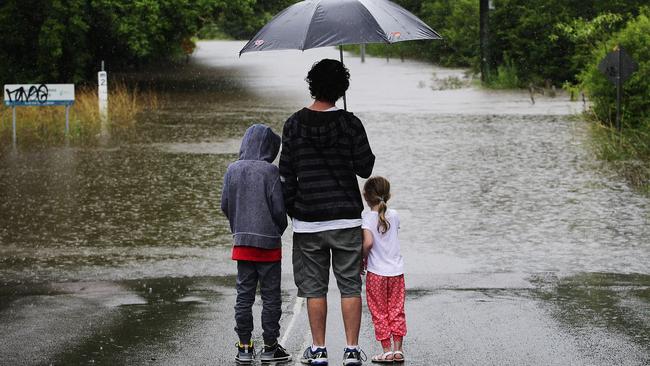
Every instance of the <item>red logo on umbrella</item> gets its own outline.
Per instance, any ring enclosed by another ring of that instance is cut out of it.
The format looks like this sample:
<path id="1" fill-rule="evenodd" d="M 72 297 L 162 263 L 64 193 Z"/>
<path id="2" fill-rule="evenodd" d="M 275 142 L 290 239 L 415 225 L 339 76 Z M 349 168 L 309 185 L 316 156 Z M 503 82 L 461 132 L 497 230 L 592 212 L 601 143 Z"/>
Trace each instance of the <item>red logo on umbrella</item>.
<path id="1" fill-rule="evenodd" d="M 401 36 L 401 32 L 392 32 L 390 33 L 391 37 L 396 38 L 400 38 Z"/>
<path id="2" fill-rule="evenodd" d="M 254 43 L 255 46 L 258 47 L 264 44 L 265 41 L 261 39 L 260 40 L 256 40 Z"/>

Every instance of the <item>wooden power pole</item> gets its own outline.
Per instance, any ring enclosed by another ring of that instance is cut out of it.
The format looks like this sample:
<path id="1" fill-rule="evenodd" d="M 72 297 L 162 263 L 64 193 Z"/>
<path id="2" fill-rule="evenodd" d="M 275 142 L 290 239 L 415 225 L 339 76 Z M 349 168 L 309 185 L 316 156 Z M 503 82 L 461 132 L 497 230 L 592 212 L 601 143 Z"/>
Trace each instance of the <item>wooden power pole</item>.
<path id="1" fill-rule="evenodd" d="M 480 0 L 480 38 L 481 76 L 481 80 L 484 84 L 488 80 L 489 74 L 489 62 L 490 58 L 489 51 L 489 22 L 490 0 Z"/>

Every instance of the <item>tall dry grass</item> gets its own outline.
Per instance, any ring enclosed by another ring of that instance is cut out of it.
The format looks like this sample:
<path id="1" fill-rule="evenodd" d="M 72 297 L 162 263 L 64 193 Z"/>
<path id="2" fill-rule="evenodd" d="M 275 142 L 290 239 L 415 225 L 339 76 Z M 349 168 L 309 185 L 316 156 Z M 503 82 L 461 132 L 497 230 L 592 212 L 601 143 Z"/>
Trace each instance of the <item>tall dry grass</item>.
<path id="1" fill-rule="evenodd" d="M 590 130 L 592 138 L 592 146 L 599 158 L 606 161 L 610 162 L 614 167 L 632 186 L 641 191 L 650 194 L 650 125 L 646 124 L 642 125 L 637 128 L 623 127 L 621 132 L 617 132 L 616 128 L 601 124 L 592 117 L 592 122 L 590 125 Z"/>
<path id="2" fill-rule="evenodd" d="M 80 144 L 96 142 L 101 134 L 103 128 L 107 130 L 112 134 L 121 134 L 126 133 L 134 127 L 138 113 L 159 107 L 159 100 L 157 95 L 151 91 L 142 92 L 123 83 L 119 82 L 112 84 L 109 91 L 108 118 L 102 127 L 102 119 L 99 112 L 97 89 L 89 87 L 78 87 L 75 93 L 75 102 L 70 108 L 68 141 Z M 16 107 L 16 133 L 19 144 L 58 144 L 66 141 L 65 130 L 65 106 L 49 106 L 45 107 Z M 2 145 L 11 144 L 12 136 L 12 109 L 2 104 L 0 108 L 0 141 Z"/>

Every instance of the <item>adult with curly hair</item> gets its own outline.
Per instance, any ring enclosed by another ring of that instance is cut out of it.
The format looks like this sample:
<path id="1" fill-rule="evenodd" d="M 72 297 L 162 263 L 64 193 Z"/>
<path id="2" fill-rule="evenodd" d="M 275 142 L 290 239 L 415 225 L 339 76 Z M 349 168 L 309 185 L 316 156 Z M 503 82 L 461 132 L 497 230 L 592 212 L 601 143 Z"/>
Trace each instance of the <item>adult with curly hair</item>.
<path id="1" fill-rule="evenodd" d="M 293 266 L 295 282 L 298 288 L 298 296 L 307 298 L 307 306 L 313 344 L 305 350 L 301 362 L 313 365 L 326 365 L 328 360 L 325 340 L 330 259 L 341 296 L 341 305 L 347 344 L 344 353 L 343 365 L 362 365 L 361 351 L 358 345 L 361 314 L 361 280 L 360 269 L 362 250 L 361 214 L 363 205 L 356 177 L 367 178 L 371 175 L 375 159 L 369 144 L 365 130 L 360 120 L 351 113 L 337 108 L 335 104 L 345 93 L 349 86 L 349 70 L 338 60 L 324 59 L 314 64 L 306 78 L 314 103 L 296 112 L 285 122 L 282 138 L 282 151 L 279 165 L 285 204 L 292 221 L 293 235 Z"/>

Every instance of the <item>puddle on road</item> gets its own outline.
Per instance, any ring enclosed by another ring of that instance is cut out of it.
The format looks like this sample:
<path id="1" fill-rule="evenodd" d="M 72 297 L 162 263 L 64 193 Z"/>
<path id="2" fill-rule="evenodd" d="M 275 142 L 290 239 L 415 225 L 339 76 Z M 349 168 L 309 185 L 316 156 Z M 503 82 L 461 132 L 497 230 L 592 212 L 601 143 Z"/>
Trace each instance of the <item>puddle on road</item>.
<path id="1" fill-rule="evenodd" d="M 115 282 L 113 293 L 108 293 L 97 286 L 105 288 L 110 284 L 83 284 L 84 288 L 72 295 L 88 299 L 92 297 L 106 307 L 105 311 L 111 313 L 110 320 L 93 322 L 93 318 L 85 319 L 93 334 L 87 335 L 57 355 L 51 355 L 49 360 L 54 364 L 66 365 L 79 364 L 130 364 L 148 362 L 164 359 L 177 348 L 175 340 L 182 336 L 185 329 L 197 326 L 195 322 L 201 322 L 201 313 L 216 311 L 214 307 L 221 302 L 221 290 L 231 292 L 235 281 L 231 276 L 212 278 L 164 278 Z"/>
<path id="2" fill-rule="evenodd" d="M 560 281 L 546 282 L 542 279 L 536 281 L 539 287 L 534 293 L 537 297 L 550 305 L 552 314 L 557 321 L 567 327 L 570 331 L 578 334 L 591 332 L 595 328 L 605 330 L 606 332 L 622 334 L 628 339 L 636 343 L 650 351 L 650 275 L 642 274 L 585 273 L 559 279 Z"/>

